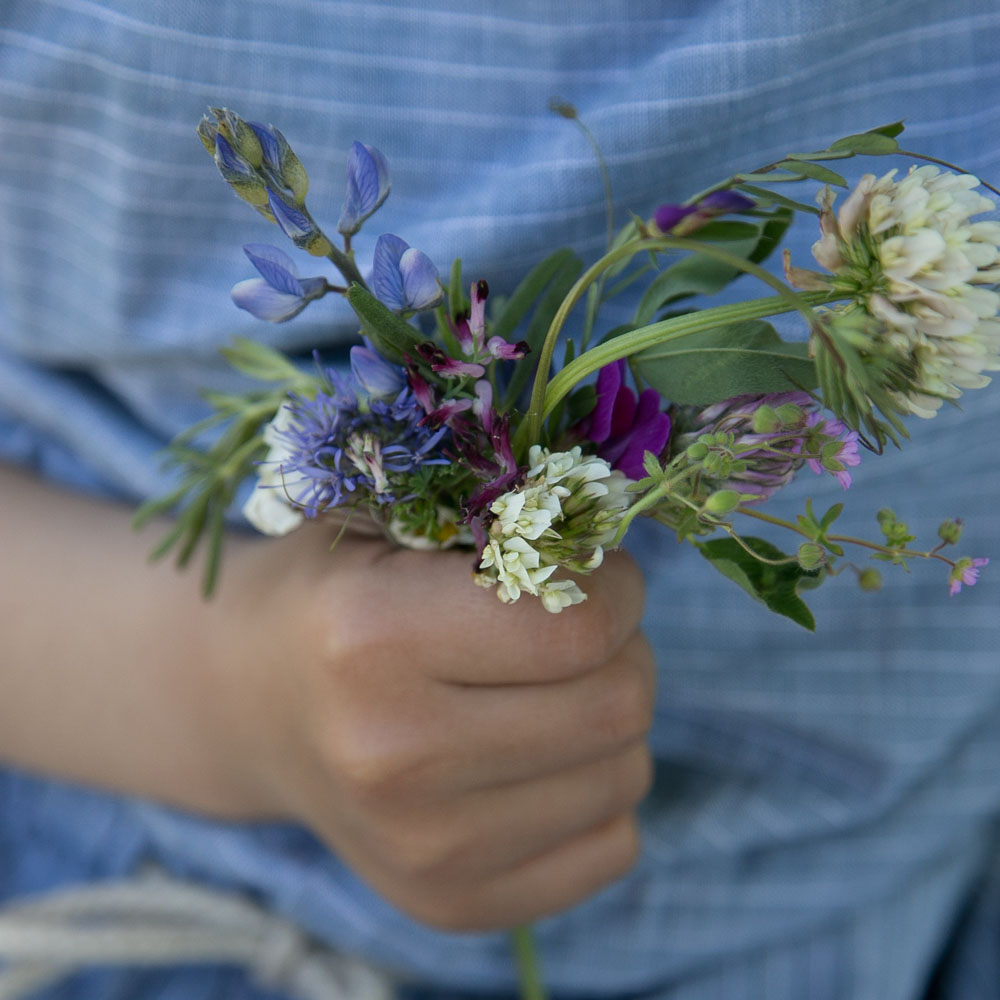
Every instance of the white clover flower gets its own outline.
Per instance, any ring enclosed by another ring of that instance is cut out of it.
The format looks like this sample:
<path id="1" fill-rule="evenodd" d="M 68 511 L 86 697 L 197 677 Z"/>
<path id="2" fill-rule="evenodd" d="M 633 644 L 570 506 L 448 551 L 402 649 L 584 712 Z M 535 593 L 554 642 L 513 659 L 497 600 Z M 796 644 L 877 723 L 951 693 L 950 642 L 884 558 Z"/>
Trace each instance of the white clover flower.
<path id="1" fill-rule="evenodd" d="M 303 523 L 304 517 L 289 498 L 282 469 L 289 456 L 289 447 L 283 435 L 288 428 L 292 417 L 290 409 L 283 404 L 263 432 L 264 441 L 270 447 L 267 456 L 257 467 L 257 482 L 251 495 L 242 508 L 243 515 L 254 528 L 267 535 L 278 537 L 288 534 Z"/>
<path id="2" fill-rule="evenodd" d="M 1000 369 L 1000 295 L 987 286 L 1000 282 L 1000 222 L 971 221 L 971 217 L 994 209 L 994 203 L 974 190 L 980 182 L 971 175 L 957 174 L 929 165 L 913 168 L 899 181 L 894 169 L 880 178 L 866 174 L 834 216 L 833 194 L 828 187 L 820 193 L 822 238 L 812 247 L 816 261 L 834 273 L 827 275 L 792 267 L 786 251 L 786 276 L 796 288 L 831 289 L 851 299 L 853 304 L 827 314 L 834 320 L 860 307 L 874 322 L 861 357 L 896 373 L 883 385 L 897 413 L 932 417 L 945 399 L 958 398 L 964 389 L 984 387 L 991 380 L 982 372 Z"/>
<path id="3" fill-rule="evenodd" d="M 475 578 L 484 587 L 496 586 L 499 599 L 508 604 L 525 593 L 537 597 L 552 614 L 587 598 L 575 581 L 553 578 L 559 568 L 587 574 L 602 563 L 605 546 L 611 542 L 631 497 L 626 491 L 629 480 L 600 457 L 582 454 L 579 446 L 567 452 L 553 452 L 535 445 L 529 452 L 529 469 L 523 484 L 496 499 L 490 507 L 489 535 Z"/>

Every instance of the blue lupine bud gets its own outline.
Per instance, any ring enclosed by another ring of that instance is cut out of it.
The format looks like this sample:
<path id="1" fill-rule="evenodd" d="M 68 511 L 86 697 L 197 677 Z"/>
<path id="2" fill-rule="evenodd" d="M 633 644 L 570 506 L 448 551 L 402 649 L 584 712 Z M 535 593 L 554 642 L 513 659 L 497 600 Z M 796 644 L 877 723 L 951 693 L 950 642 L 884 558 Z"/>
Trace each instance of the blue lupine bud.
<path id="1" fill-rule="evenodd" d="M 221 174 L 237 195 L 252 205 L 259 206 L 266 204 L 268 199 L 267 188 L 263 181 L 252 169 L 247 161 L 241 157 L 221 131 L 216 133 L 214 154 L 216 163 Z"/>
<path id="2" fill-rule="evenodd" d="M 258 318 L 271 322 L 283 322 L 293 317 L 303 310 L 309 302 L 324 295 L 329 287 L 325 277 L 299 279 L 293 260 L 277 247 L 261 244 L 249 244 L 244 247 L 244 251 L 261 276 L 237 283 L 230 292 L 235 304 Z"/>
<path id="3" fill-rule="evenodd" d="M 268 189 L 268 204 L 276 222 L 288 238 L 297 246 L 315 256 L 324 256 L 330 252 L 331 244 L 308 213 L 304 210 L 290 204 L 272 190 Z"/>
<path id="4" fill-rule="evenodd" d="M 305 170 L 300 161 L 281 132 L 273 126 L 249 121 L 246 125 L 252 130 L 261 145 L 263 157 L 263 166 L 273 179 L 290 192 L 296 205 L 301 207 L 304 203 L 308 188 L 308 178 Z"/>
<path id="5" fill-rule="evenodd" d="M 369 346 L 353 346 L 350 351 L 350 363 L 355 380 L 371 397 L 387 399 L 394 398 L 406 387 L 405 371 L 401 367 L 391 364 Z"/>
<path id="6" fill-rule="evenodd" d="M 374 148 L 355 141 L 352 145 L 348 156 L 347 177 L 347 191 L 337 231 L 345 235 L 352 235 L 360 229 L 363 222 L 380 207 L 390 192 L 390 182 L 387 162 L 381 152 Z"/>
<path id="7" fill-rule="evenodd" d="M 378 239 L 374 250 L 372 281 L 376 297 L 395 312 L 433 308 L 440 302 L 443 293 L 438 273 L 434 265 L 423 252 L 410 247 L 404 240 L 392 234 L 383 234 Z"/>

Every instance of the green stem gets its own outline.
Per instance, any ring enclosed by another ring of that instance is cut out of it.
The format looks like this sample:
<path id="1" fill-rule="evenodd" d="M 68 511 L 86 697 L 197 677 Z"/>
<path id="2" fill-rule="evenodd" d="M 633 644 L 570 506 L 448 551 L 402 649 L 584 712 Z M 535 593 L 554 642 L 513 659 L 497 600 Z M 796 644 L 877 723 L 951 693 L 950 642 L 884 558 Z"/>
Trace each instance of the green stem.
<path id="1" fill-rule="evenodd" d="M 828 293 L 795 293 L 783 282 L 758 265 L 715 245 L 685 238 L 665 237 L 641 238 L 614 248 L 593 264 L 574 284 L 554 316 L 541 349 L 528 411 L 516 437 L 516 446 L 523 447 L 526 441 L 539 441 L 543 419 L 577 382 L 606 364 L 650 346 L 729 322 L 797 310 L 813 325 L 812 304 L 832 300 Z M 558 338 L 570 312 L 591 284 L 616 263 L 644 251 L 653 252 L 672 249 L 701 253 L 756 277 L 779 293 L 777 297 L 703 310 L 641 328 L 622 335 L 583 354 L 549 381 L 549 374 Z"/>
<path id="2" fill-rule="evenodd" d="M 920 551 L 890 547 L 852 536 L 829 535 L 824 537 L 824 541 L 854 545 L 872 550 L 881 554 L 903 558 L 932 558 L 954 567 L 955 561 L 940 554 L 939 547 L 929 551 Z M 802 530 L 798 525 L 784 519 L 755 510 L 739 506 L 737 512 L 753 518 L 791 531 L 813 541 L 809 534 Z"/>
<path id="3" fill-rule="evenodd" d="M 511 933 L 512 944 L 517 964 L 520 1000 L 547 1000 L 547 994 L 543 984 L 540 965 L 531 925 L 523 925 L 514 929 Z"/>

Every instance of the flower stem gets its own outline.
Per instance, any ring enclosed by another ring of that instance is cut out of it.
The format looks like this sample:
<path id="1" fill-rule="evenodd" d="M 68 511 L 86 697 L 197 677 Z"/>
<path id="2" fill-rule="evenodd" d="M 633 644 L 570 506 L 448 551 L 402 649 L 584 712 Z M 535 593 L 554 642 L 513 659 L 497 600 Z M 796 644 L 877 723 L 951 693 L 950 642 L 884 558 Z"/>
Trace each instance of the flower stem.
<path id="1" fill-rule="evenodd" d="M 541 970 L 535 945 L 534 935 L 530 923 L 516 928 L 511 932 L 512 945 L 517 964 L 518 971 L 519 993 L 521 1000 L 547 1000 L 547 995 L 542 981 Z"/>
<path id="2" fill-rule="evenodd" d="M 652 346 L 722 324 L 797 310 L 813 325 L 812 305 L 831 300 L 828 293 L 795 293 L 783 282 L 756 264 L 716 245 L 685 238 L 663 236 L 658 238 L 640 238 L 617 247 L 607 253 L 584 272 L 568 293 L 553 318 L 541 349 L 528 411 L 516 437 L 516 448 L 539 440 L 543 420 L 564 396 L 582 379 L 607 364 Z M 754 275 L 778 292 L 778 296 L 704 310 L 646 326 L 617 337 L 586 352 L 550 380 L 549 375 L 559 335 L 572 309 L 588 288 L 616 263 L 644 251 L 657 252 L 666 250 L 680 250 L 705 254 L 740 271 Z"/>

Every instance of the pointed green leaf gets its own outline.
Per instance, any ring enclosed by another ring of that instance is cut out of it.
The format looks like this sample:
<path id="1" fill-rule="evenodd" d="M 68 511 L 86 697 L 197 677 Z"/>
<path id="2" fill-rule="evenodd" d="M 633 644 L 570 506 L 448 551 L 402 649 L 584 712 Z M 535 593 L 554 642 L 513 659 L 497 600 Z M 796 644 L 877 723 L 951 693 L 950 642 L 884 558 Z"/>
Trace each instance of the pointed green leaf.
<path id="1" fill-rule="evenodd" d="M 830 169 L 819 164 L 800 160 L 785 160 L 777 166 L 799 173 L 805 177 L 811 178 L 825 183 L 841 187 L 848 187 L 847 182 L 841 175 Z"/>
<path id="2" fill-rule="evenodd" d="M 784 342 L 769 323 L 756 320 L 724 326 L 655 346 L 635 356 L 633 362 L 644 380 L 673 403 L 703 405 L 746 393 L 756 394 L 789 391 L 799 388 L 812 389 L 817 383 L 815 369 L 806 344 Z"/>
<path id="3" fill-rule="evenodd" d="M 882 155 L 891 154 L 899 151 L 899 145 L 895 137 L 903 131 L 903 122 L 897 122 L 889 125 L 839 139 L 830 146 L 830 151 L 847 151 L 856 155 Z"/>
<path id="4" fill-rule="evenodd" d="M 799 594 L 799 589 L 815 584 L 820 576 L 818 571 L 805 571 L 794 561 L 777 566 L 762 562 L 749 553 L 735 540 L 728 537 L 695 544 L 699 551 L 718 571 L 741 586 L 753 598 L 763 603 L 772 611 L 782 615 L 810 631 L 815 631 L 815 618 Z M 787 556 L 769 542 L 755 537 L 745 537 L 741 540 L 754 552 L 769 560 L 783 560 Z"/>

